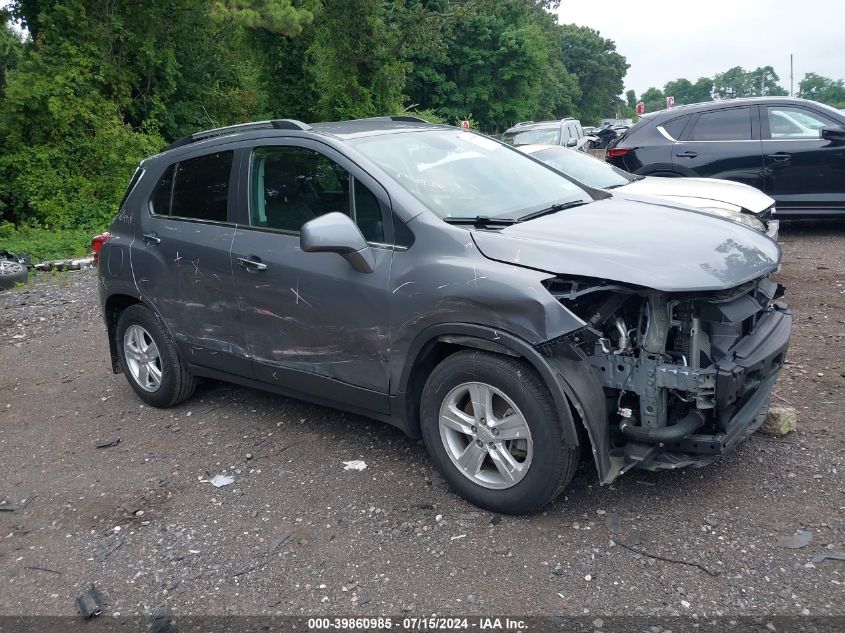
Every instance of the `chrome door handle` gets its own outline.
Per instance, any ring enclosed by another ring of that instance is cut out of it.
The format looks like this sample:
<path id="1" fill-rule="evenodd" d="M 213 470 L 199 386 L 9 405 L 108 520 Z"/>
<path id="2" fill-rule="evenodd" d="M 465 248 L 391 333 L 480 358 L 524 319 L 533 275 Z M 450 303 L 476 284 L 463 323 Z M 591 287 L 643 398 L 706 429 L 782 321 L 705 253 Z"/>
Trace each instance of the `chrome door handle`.
<path id="1" fill-rule="evenodd" d="M 150 233 L 144 234 L 143 233 L 142 238 L 145 242 L 153 244 L 161 244 L 161 237 L 160 239 L 154 231 Z"/>
<path id="2" fill-rule="evenodd" d="M 267 269 L 267 265 L 259 261 L 253 259 L 245 258 L 237 258 L 238 264 L 242 267 L 248 270 L 259 271 L 263 271 Z"/>
<path id="3" fill-rule="evenodd" d="M 780 152 L 768 155 L 767 157 L 777 162 L 782 162 L 790 160 L 791 154 L 784 152 Z"/>

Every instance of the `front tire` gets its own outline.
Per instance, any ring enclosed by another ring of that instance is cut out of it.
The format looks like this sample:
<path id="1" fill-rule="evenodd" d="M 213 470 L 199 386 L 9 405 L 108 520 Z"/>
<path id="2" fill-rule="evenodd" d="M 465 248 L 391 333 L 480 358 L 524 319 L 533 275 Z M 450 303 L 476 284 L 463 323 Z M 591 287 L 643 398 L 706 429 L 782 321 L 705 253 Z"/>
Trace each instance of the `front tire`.
<path id="1" fill-rule="evenodd" d="M 528 514 L 536 511 L 553 500 L 571 480 L 579 460 L 579 449 L 570 447 L 565 443 L 558 413 L 551 395 L 540 377 L 528 363 L 520 359 L 474 350 L 465 350 L 449 356 L 433 370 L 423 389 L 421 404 L 422 435 L 429 455 L 440 473 L 453 489 L 475 505 L 496 512 L 511 514 Z"/>
<path id="2" fill-rule="evenodd" d="M 171 407 L 184 401 L 192 396 L 197 382 L 178 355 L 176 347 L 166 330 L 159 316 L 145 306 L 137 304 L 128 307 L 120 315 L 115 334 L 120 366 L 131 387 L 145 403 L 158 408 Z"/>

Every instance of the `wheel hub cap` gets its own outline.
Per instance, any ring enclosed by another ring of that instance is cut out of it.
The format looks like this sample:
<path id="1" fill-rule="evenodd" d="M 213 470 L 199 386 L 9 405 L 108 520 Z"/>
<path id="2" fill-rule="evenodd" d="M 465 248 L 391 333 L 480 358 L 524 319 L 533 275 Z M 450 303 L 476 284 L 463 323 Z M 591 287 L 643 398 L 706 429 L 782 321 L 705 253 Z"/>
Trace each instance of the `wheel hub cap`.
<path id="1" fill-rule="evenodd" d="M 441 405 L 439 423 L 441 440 L 451 461 L 463 475 L 475 483 L 487 488 L 504 489 L 514 486 L 524 478 L 528 471 L 533 455 L 533 442 L 528 424 L 521 412 L 509 397 L 500 390 L 488 384 L 479 382 L 470 382 L 459 385 L 449 392 Z"/>
<path id="2" fill-rule="evenodd" d="M 155 342 L 147 331 L 139 325 L 131 325 L 124 334 L 123 348 L 125 361 L 132 378 L 145 391 L 154 392 L 161 387 L 162 371 L 160 353 Z"/>

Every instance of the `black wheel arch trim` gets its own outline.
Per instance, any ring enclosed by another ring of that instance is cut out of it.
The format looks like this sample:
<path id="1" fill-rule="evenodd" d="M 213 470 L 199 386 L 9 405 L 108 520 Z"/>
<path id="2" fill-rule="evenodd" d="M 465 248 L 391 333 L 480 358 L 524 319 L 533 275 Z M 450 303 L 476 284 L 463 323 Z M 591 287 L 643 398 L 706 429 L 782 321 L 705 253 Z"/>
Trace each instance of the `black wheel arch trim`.
<path id="1" fill-rule="evenodd" d="M 694 171 L 686 167 L 677 165 L 672 163 L 654 163 L 642 167 L 635 172 L 638 175 L 646 176 L 669 172 L 677 174 L 684 177 L 696 177 L 697 175 Z"/>
<path id="2" fill-rule="evenodd" d="M 466 347 L 501 353 L 525 359 L 540 375 L 553 397 L 566 443 L 573 448 L 580 445 L 575 421 L 570 408 L 570 399 L 558 377 L 558 373 L 547 360 L 529 343 L 512 333 L 482 325 L 467 323 L 441 323 L 427 328 L 417 335 L 406 353 L 406 360 L 400 376 L 398 394 L 399 399 L 405 401 L 406 407 L 400 410 L 407 411 L 407 396 L 413 371 L 426 349 L 438 342 L 447 342 Z M 414 420 L 408 420 L 408 427 L 414 427 Z"/>

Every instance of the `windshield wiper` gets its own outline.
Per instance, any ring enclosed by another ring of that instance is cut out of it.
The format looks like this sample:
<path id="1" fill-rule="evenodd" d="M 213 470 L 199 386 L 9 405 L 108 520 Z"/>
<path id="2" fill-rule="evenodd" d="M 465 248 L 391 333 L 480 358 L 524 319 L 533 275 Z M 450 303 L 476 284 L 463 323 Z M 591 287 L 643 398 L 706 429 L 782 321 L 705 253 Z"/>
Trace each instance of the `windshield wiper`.
<path id="1" fill-rule="evenodd" d="M 577 200 L 579 201 L 570 201 L 570 202 L 554 204 L 547 207 L 520 217 L 517 221 L 522 222 L 534 219 L 543 216 L 552 214 L 564 210 L 584 205 L 590 203 L 587 201 Z"/>
<path id="2" fill-rule="evenodd" d="M 450 224 L 470 224 L 478 228 L 482 228 L 500 226 L 508 226 L 516 223 L 519 221 L 512 218 L 493 218 L 485 216 L 466 217 L 458 216 L 443 217 L 444 221 Z"/>

